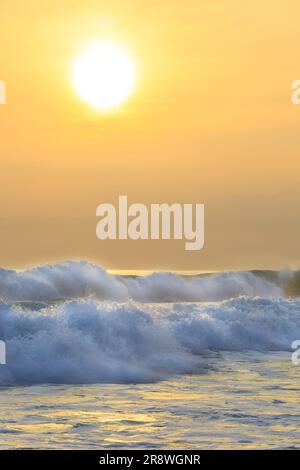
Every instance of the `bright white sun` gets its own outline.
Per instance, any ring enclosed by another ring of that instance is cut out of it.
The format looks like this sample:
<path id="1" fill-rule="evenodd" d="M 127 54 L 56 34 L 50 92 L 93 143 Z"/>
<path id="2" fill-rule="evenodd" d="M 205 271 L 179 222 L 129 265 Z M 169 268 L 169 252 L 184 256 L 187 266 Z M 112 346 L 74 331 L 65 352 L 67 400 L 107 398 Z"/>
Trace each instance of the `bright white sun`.
<path id="1" fill-rule="evenodd" d="M 106 41 L 97 43 L 89 47 L 75 62 L 73 72 L 73 80 L 75 88 L 82 99 L 89 104 L 104 111 L 108 111 L 122 104 L 134 89 L 136 79 L 135 66 L 128 53 L 115 43 Z"/>

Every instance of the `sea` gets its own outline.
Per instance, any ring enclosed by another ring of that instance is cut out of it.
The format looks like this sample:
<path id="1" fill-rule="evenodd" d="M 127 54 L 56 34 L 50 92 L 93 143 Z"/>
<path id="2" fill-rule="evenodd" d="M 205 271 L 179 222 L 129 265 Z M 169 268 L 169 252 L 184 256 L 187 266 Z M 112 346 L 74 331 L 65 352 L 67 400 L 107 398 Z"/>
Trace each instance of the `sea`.
<path id="1" fill-rule="evenodd" d="M 6 351 L 5 364 L 0 364 L 0 449 L 300 449 L 300 409 L 299 405 L 300 351 L 300 272 L 295 270 L 198 273 L 155 272 L 146 274 L 130 274 L 111 273 L 97 265 L 82 261 L 71 261 L 44 265 L 20 271 L 0 269 L 0 340 L 4 342 Z"/>

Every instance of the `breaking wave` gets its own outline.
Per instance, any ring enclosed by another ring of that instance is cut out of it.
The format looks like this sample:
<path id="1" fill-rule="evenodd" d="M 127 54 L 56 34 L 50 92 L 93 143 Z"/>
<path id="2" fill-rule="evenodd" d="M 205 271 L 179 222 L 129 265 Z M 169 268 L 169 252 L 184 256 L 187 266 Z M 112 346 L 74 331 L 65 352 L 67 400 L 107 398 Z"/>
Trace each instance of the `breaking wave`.
<path id="1" fill-rule="evenodd" d="M 175 302 L 218 301 L 241 296 L 256 296 L 269 297 L 296 296 L 300 294 L 300 271 L 275 272 L 267 271 L 228 272 L 204 275 L 185 276 L 180 274 L 159 272 L 144 276 L 119 276 L 110 274 L 100 267 L 86 262 L 68 262 L 50 265 L 46 265 L 19 272 L 4 269 L 0 269 L 0 298 L 9 301 L 46 301 L 58 299 L 94 297 L 99 300 L 115 300 L 122 301 L 133 300 L 141 302 Z"/>
<path id="2" fill-rule="evenodd" d="M 42 266 L 20 272 L 2 269 L 0 276 L 0 339 L 6 342 L 8 364 L 0 366 L 0 384 L 65 383 L 86 383 L 107 382 L 120 383 L 157 381 L 174 374 L 197 373 L 208 367 L 208 356 L 228 350 L 242 351 L 249 350 L 260 351 L 289 350 L 293 340 L 300 338 L 300 302 L 296 297 L 299 293 L 299 272 L 275 272 L 267 271 L 231 272 L 203 275 L 186 276 L 173 273 L 154 273 L 147 276 L 129 276 L 111 275 L 100 267 L 86 262 L 67 262 L 58 264 Z"/>
<path id="3" fill-rule="evenodd" d="M 207 356 L 210 352 L 255 350 L 260 351 L 289 350 L 293 340 L 300 338 L 300 301 L 295 299 L 282 299 L 240 297 L 222 302 L 202 303 L 141 303 L 132 301 L 116 302 L 85 299 L 57 302 L 47 306 L 39 303 L 0 303 L 0 338 L 5 339 L 7 350 L 7 364 L 0 367 L 0 385 L 46 383 L 117 383 L 148 382 L 161 380 L 173 374 L 199 374 L 208 364 Z"/>

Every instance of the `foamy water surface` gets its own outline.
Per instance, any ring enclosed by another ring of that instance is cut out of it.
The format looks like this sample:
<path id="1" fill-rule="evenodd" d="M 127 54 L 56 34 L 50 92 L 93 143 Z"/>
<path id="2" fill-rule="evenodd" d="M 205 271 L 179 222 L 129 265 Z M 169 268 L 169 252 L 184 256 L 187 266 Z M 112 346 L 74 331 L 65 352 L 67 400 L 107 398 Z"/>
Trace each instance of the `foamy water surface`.
<path id="1" fill-rule="evenodd" d="M 151 448 L 195 449 L 210 448 L 260 448 L 300 448 L 300 431 L 299 390 L 300 368 L 293 366 L 288 353 L 237 353 L 233 352 L 207 358 L 210 368 L 208 374 L 179 376 L 157 383 L 143 384 L 45 385 L 24 387 L 0 388 L 0 448 L 68 449 Z"/>
<path id="2" fill-rule="evenodd" d="M 0 338 L 6 342 L 7 364 L 0 367 L 0 448 L 241 448 L 276 448 L 299 447 L 300 441 L 298 426 L 300 416 L 298 402 L 299 368 L 291 363 L 291 343 L 300 338 L 299 272 L 243 272 L 190 276 L 168 273 L 156 273 L 145 276 L 129 276 L 111 275 L 99 267 L 83 262 L 70 262 L 36 268 L 21 272 L 0 270 Z"/>

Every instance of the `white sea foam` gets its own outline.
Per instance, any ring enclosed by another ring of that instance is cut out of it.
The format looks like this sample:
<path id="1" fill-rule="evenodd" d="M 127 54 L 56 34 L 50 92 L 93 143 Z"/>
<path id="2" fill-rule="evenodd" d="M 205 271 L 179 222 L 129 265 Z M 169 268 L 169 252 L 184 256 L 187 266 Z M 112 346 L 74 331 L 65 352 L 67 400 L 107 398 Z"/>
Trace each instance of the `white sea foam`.
<path id="1" fill-rule="evenodd" d="M 44 383 L 145 382 L 163 379 L 173 374 L 198 373 L 207 365 L 207 351 L 252 350 L 260 351 L 289 350 L 293 340 L 300 338 L 300 302 L 296 300 L 242 297 L 221 302 L 205 303 L 192 303 L 144 304 L 132 301 L 120 302 L 108 302 L 86 299 L 66 301 L 43 308 L 38 304 L 21 305 L 0 303 L 0 336 L 7 342 L 7 365 L 0 367 L 0 384 Z"/>
<path id="2" fill-rule="evenodd" d="M 0 269 L 0 297 L 5 300 L 14 301 L 21 300 L 44 301 L 62 298 L 77 298 L 91 296 L 101 300 L 117 300 L 122 301 L 131 299 L 143 302 L 204 301 L 216 301 L 244 295 L 251 296 L 283 296 L 281 277 L 277 276 L 275 281 L 251 272 L 229 272 L 199 276 L 184 276 L 172 273 L 154 273 L 144 277 L 112 276 L 99 266 L 83 262 L 68 262 L 51 265 L 46 265 L 20 272 L 9 270 Z"/>

